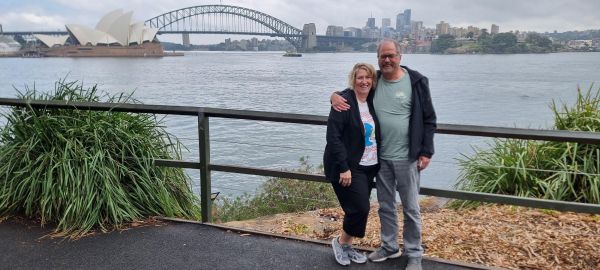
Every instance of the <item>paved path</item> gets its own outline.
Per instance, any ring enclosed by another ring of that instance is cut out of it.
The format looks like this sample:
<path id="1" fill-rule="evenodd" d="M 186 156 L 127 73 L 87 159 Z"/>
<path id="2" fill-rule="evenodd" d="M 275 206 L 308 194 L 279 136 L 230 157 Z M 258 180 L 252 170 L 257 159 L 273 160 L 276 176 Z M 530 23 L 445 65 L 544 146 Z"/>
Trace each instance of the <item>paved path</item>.
<path id="1" fill-rule="evenodd" d="M 139 227 L 124 231 L 93 235 L 76 241 L 58 239 L 40 238 L 52 230 L 42 228 L 37 225 L 15 220 L 0 222 L 0 269 L 223 269 L 359 269 L 363 270 L 380 269 L 404 269 L 405 259 L 388 260 L 381 263 L 354 264 L 348 267 L 339 266 L 334 260 L 330 247 L 314 243 L 257 235 L 248 235 L 221 229 L 206 225 L 174 222 L 166 222 L 160 226 Z M 438 261 L 424 260 L 423 269 L 441 270 L 446 269 L 475 269 L 470 267 L 448 264 Z"/>

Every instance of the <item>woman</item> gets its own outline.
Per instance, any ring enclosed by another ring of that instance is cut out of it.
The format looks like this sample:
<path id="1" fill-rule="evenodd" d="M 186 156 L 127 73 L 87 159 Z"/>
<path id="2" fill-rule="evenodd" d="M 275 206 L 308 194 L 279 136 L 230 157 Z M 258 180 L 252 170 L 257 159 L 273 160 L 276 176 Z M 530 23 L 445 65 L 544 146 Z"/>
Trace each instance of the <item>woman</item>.
<path id="1" fill-rule="evenodd" d="M 326 139 L 327 143 L 324 155 L 324 162 L 326 178 L 331 182 L 345 215 L 344 218 L 342 235 L 331 240 L 336 261 L 342 265 L 348 265 L 352 262 L 359 263 L 364 263 L 368 260 L 365 255 L 352 248 L 353 237 L 364 237 L 370 205 L 369 198 L 375 176 L 378 170 L 377 151 L 377 146 L 375 138 L 375 114 L 371 102 L 366 102 L 369 98 L 372 102 L 372 91 L 375 87 L 375 70 L 371 64 L 358 63 L 353 68 L 349 76 L 349 91 L 345 91 L 345 96 L 350 106 L 349 110 L 339 112 L 332 109 L 329 114 Z"/>

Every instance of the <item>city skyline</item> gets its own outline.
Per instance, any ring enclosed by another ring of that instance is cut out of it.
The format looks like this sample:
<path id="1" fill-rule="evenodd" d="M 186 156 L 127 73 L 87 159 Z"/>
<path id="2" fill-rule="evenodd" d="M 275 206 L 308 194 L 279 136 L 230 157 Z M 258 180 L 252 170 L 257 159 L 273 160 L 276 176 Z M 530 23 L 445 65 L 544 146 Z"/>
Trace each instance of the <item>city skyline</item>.
<path id="1" fill-rule="evenodd" d="M 544 32 L 600 29 L 600 20 L 595 16 L 600 10 L 600 1 L 590 0 L 561 1 L 557 0 L 544 1 L 496 0 L 491 1 L 457 0 L 453 1 L 433 0 L 422 1 L 414 0 L 397 1 L 389 0 L 380 0 L 370 6 L 355 0 L 346 1 L 341 4 L 337 1 L 306 0 L 302 1 L 283 0 L 269 0 L 193 1 L 189 0 L 173 1 L 160 0 L 154 1 L 133 0 L 126 2 L 110 0 L 92 2 L 85 0 L 44 0 L 40 1 L 24 0 L 5 0 L 0 3 L 0 21 L 5 31 L 34 30 L 64 30 L 64 24 L 75 23 L 91 26 L 104 14 L 119 8 L 134 11 L 134 21 L 142 21 L 169 11 L 196 5 L 220 4 L 240 6 L 263 12 L 280 19 L 301 30 L 304 23 L 316 23 L 318 34 L 324 35 L 329 25 L 348 27 L 363 27 L 371 15 L 375 20 L 376 27 L 381 27 L 381 18 L 391 18 L 392 27 L 396 26 L 396 16 L 408 9 L 412 9 L 412 21 L 423 21 L 424 27 L 433 28 L 441 21 L 449 22 L 453 27 L 466 27 L 470 25 L 489 29 L 492 24 L 499 25 L 502 32 L 514 30 Z"/>

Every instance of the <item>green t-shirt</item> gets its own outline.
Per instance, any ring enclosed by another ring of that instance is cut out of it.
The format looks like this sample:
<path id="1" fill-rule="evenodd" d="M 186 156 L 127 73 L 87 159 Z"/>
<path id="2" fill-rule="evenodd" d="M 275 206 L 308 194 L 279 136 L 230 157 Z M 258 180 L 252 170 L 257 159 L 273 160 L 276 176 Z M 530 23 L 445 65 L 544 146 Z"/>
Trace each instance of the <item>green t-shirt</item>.
<path id="1" fill-rule="evenodd" d="M 375 111 L 379 121 L 379 128 L 381 132 L 381 150 L 380 157 L 387 160 L 407 160 L 409 152 L 409 124 L 411 109 L 412 90 L 410 78 L 405 69 L 403 77 L 396 81 L 387 81 L 382 77 L 378 80 L 374 98 L 374 103 Z"/>

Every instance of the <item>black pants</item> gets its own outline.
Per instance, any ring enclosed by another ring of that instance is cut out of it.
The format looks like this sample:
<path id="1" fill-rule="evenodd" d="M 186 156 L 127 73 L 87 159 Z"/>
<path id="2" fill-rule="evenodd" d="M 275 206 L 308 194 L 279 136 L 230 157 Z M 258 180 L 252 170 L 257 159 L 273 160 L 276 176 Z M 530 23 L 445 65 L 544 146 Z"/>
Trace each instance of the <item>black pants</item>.
<path id="1" fill-rule="evenodd" d="M 370 208 L 370 200 L 369 200 L 371 191 L 374 186 L 374 179 L 377 173 L 379 166 L 375 165 L 373 166 L 360 166 L 360 168 L 355 169 L 351 169 L 352 180 L 350 186 L 344 187 L 339 184 L 339 177 L 331 181 L 333 187 L 342 208 L 345 214 L 343 224 L 343 230 L 349 235 L 360 238 L 364 237 Z"/>

